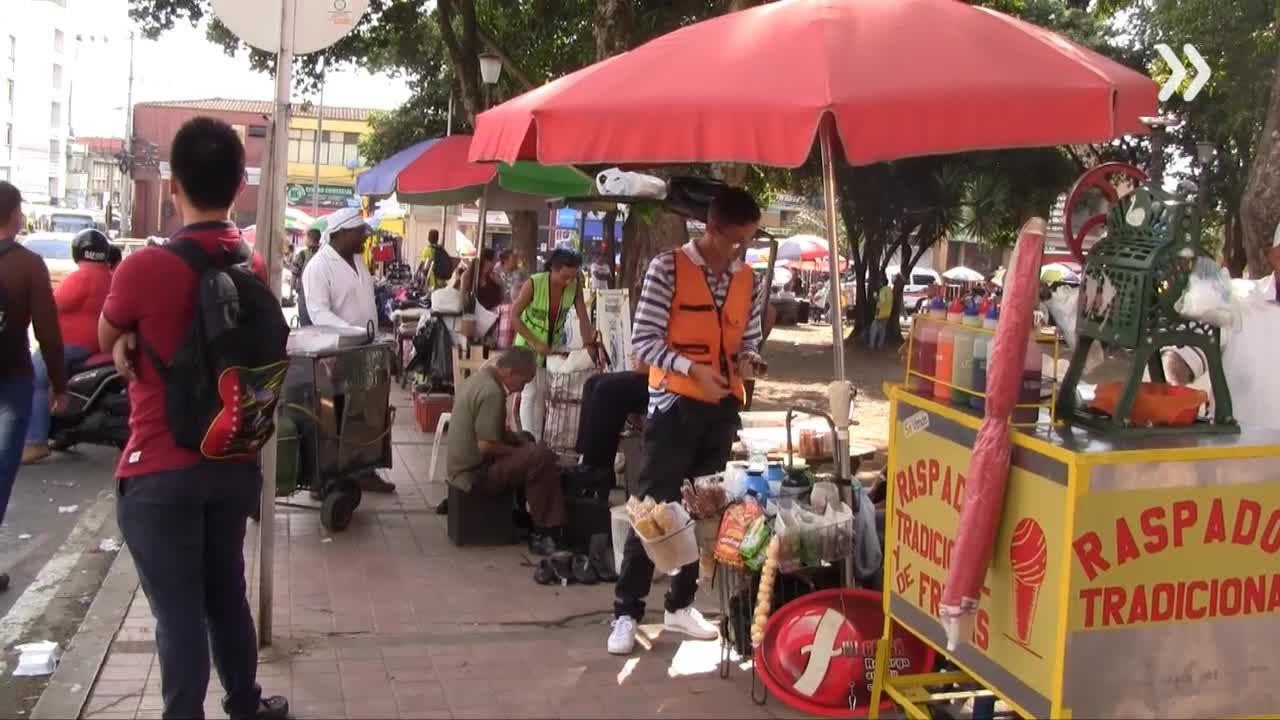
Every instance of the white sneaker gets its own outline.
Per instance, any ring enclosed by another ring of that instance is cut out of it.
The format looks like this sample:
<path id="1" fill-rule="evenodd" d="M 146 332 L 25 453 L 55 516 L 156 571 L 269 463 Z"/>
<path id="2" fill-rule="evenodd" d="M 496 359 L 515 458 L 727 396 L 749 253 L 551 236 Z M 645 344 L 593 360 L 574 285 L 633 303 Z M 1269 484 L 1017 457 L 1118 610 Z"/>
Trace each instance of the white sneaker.
<path id="1" fill-rule="evenodd" d="M 613 620 L 611 632 L 608 639 L 607 646 L 608 653 L 615 655 L 628 655 L 633 652 L 635 644 L 636 621 L 630 616 L 622 616 Z"/>
<path id="2" fill-rule="evenodd" d="M 719 632 L 716 626 L 707 621 L 695 607 L 691 606 L 675 612 L 666 612 L 664 616 L 664 629 L 682 633 L 699 640 L 713 640 L 719 637 Z"/>

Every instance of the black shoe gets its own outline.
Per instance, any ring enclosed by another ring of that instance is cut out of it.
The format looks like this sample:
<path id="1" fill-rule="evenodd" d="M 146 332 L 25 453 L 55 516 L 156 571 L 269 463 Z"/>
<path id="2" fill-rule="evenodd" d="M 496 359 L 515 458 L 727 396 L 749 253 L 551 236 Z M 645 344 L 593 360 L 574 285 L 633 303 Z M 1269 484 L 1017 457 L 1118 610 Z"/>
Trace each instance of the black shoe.
<path id="1" fill-rule="evenodd" d="M 448 515 L 448 502 L 447 498 L 439 503 L 435 508 L 436 514 L 441 515 Z"/>
<path id="2" fill-rule="evenodd" d="M 10 583 L 10 576 L 6 573 L 0 573 L 0 592 L 5 592 L 9 589 Z"/>
<path id="3" fill-rule="evenodd" d="M 536 555 L 545 556 L 549 556 L 557 551 L 557 546 L 553 538 L 547 534 L 538 532 L 534 532 L 530 534 L 528 541 L 528 547 L 530 552 Z"/>
<path id="4" fill-rule="evenodd" d="M 232 720 L 286 720 L 289 712 L 289 705 L 287 699 L 282 696 L 267 696 L 259 699 L 257 711 L 251 716 L 243 716 L 231 713 L 227 708 L 224 699 L 224 710 Z"/>

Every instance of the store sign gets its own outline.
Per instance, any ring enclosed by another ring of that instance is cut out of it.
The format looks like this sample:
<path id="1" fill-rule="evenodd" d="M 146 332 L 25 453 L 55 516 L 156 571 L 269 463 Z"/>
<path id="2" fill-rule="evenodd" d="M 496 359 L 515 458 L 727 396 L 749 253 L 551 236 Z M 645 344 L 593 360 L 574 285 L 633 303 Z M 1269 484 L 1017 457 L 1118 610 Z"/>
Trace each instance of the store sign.
<path id="1" fill-rule="evenodd" d="M 1269 615 L 1280 612 L 1280 483 L 1254 484 L 1088 494 L 1079 500 L 1077 530 L 1072 542 L 1072 588 L 1075 595 L 1070 620 L 1071 630 L 1091 630 Z"/>
<path id="2" fill-rule="evenodd" d="M 1012 669 L 1020 680 L 1045 698 L 1051 693 L 1057 620 L 1063 581 L 1060 562 L 1065 541 L 1066 487 L 1014 463 L 1007 486 L 1005 503 L 969 644 L 997 666 Z M 891 568 L 884 579 L 892 592 L 926 618 L 931 630 L 937 630 L 943 589 L 955 548 L 959 516 L 969 483 L 968 474 L 975 430 L 937 413 L 921 411 L 904 403 L 899 405 L 894 439 L 895 465 L 891 470 L 892 510 L 892 537 L 886 539 Z"/>
<path id="3" fill-rule="evenodd" d="M 320 185 L 319 190 L 319 199 L 318 206 L 322 208 L 338 209 L 352 206 L 348 203 L 355 197 L 352 187 Z M 291 184 L 287 186 L 287 198 L 289 204 L 301 207 L 309 207 L 314 204 L 315 192 L 315 185 Z"/>
<path id="4" fill-rule="evenodd" d="M 884 630 L 883 597 L 877 592 L 855 589 L 833 589 L 805 595 L 781 607 L 771 615 L 756 654 L 757 670 L 771 693 L 793 708 L 809 713 L 830 716 L 853 717 L 865 716 L 869 706 L 875 669 L 876 645 Z M 932 668 L 934 653 L 928 646 L 902 628 L 895 627 L 890 654 L 890 672 L 895 675 L 929 672 Z M 892 702 L 882 701 L 881 710 L 892 708 Z"/>

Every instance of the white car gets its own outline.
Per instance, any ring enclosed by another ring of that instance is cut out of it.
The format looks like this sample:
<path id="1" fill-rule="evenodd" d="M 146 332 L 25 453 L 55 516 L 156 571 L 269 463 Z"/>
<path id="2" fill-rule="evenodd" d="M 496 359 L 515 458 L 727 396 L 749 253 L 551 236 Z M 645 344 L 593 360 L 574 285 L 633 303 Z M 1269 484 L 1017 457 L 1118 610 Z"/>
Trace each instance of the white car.
<path id="1" fill-rule="evenodd" d="M 66 232 L 39 232 L 28 235 L 21 243 L 28 249 L 42 257 L 49 271 L 52 283 L 56 287 L 65 277 L 76 269 L 76 265 L 72 258 L 72 242 L 74 234 Z"/>

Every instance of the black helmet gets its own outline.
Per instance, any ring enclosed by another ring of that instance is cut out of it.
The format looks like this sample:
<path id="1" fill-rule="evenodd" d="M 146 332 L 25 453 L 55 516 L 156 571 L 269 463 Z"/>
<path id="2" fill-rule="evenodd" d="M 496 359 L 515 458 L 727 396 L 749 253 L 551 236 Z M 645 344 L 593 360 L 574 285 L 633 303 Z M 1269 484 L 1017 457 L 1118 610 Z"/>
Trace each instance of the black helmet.
<path id="1" fill-rule="evenodd" d="M 109 247 L 107 264 L 113 268 L 119 265 L 123 258 L 123 250 L 117 245 L 113 244 Z"/>
<path id="2" fill-rule="evenodd" d="M 105 234 L 95 228 L 90 228 L 80 231 L 74 238 L 72 244 L 72 257 L 75 262 L 86 262 L 108 263 L 111 243 Z"/>

